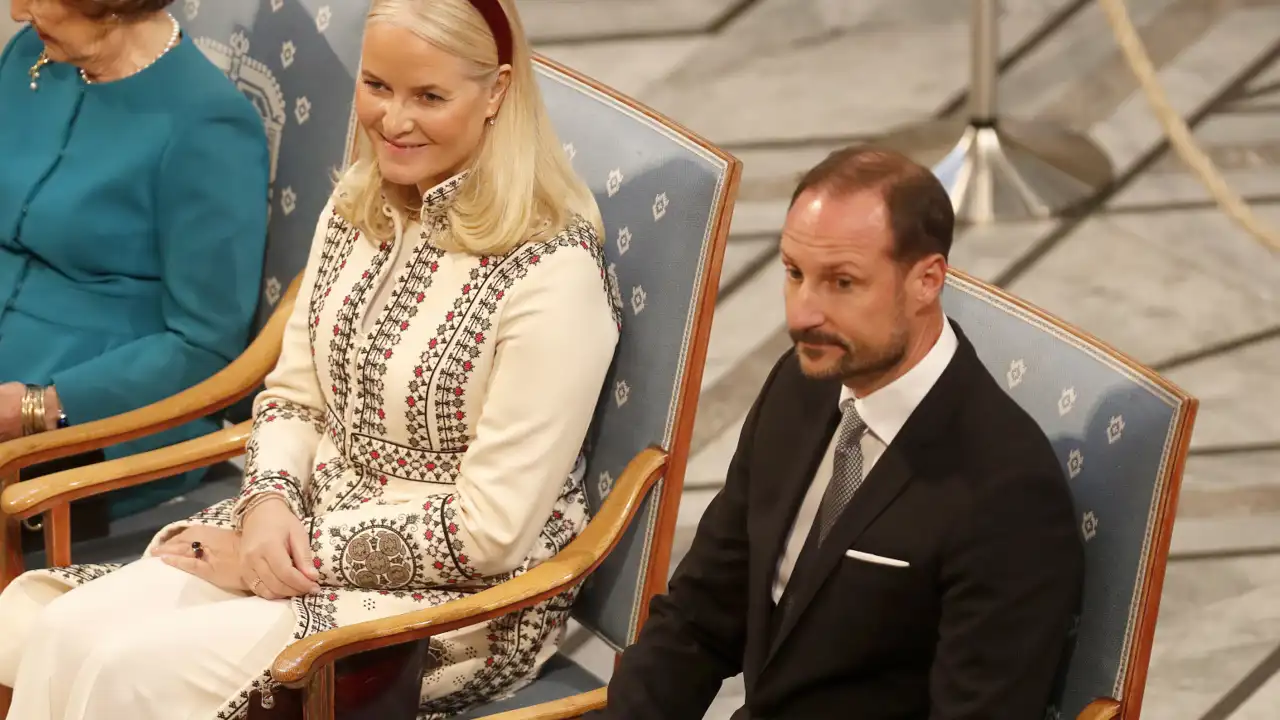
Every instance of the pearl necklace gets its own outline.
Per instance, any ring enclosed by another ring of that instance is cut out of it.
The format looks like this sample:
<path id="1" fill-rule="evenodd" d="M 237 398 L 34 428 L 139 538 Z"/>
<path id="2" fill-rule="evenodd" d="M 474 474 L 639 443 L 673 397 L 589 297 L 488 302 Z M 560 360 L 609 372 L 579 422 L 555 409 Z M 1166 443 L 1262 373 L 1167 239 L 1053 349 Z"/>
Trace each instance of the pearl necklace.
<path id="1" fill-rule="evenodd" d="M 139 67 L 131 73 L 119 79 L 123 79 L 142 72 L 157 62 L 177 45 L 181 31 L 178 21 L 170 13 L 166 13 L 172 25 L 172 32 L 168 42 L 158 55 L 149 62 Z M 28 71 L 30 78 L 30 89 L 34 91 L 38 90 L 38 85 L 41 69 L 52 62 L 48 57 L 47 52 L 43 50 L 36 62 Z M 84 68 L 79 68 L 79 74 L 86 85 L 95 83 L 88 76 Z"/>

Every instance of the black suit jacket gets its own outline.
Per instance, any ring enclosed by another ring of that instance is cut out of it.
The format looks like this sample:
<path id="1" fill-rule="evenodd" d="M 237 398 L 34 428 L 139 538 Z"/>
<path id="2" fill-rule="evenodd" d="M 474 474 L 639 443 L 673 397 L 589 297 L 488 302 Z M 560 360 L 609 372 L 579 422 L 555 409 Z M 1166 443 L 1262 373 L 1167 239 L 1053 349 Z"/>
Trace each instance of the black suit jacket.
<path id="1" fill-rule="evenodd" d="M 632 720 L 701 718 L 725 679 L 743 672 L 747 701 L 734 720 L 777 718 L 880 720 L 1042 720 L 1080 595 L 1084 558 L 1069 490 L 1047 437 L 986 371 L 958 326 L 959 348 L 944 373 L 873 468 L 818 552 L 801 556 L 778 609 L 770 598 L 776 564 L 803 496 L 839 421 L 839 382 L 804 378 L 792 351 L 779 360 L 747 418 L 723 488 L 702 517 L 692 546 L 672 579 L 667 595 L 656 597 L 638 641 L 623 654 L 609 687 L 609 707 L 595 717 Z M 908 568 L 893 567 L 845 557 L 849 548 L 910 563 Z"/>

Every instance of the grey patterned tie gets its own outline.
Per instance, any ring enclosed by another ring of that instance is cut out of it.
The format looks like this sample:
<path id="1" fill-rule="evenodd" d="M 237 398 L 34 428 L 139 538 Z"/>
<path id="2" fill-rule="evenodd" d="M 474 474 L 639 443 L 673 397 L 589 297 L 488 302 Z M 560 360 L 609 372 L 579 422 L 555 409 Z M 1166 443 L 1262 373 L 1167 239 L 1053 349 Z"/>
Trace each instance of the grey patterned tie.
<path id="1" fill-rule="evenodd" d="M 835 449 L 832 476 L 820 502 L 817 519 L 819 526 L 818 545 L 822 543 L 863 481 L 863 457 L 861 438 L 867 426 L 858 413 L 853 398 L 841 402 L 842 419 L 838 429 L 838 441 Z"/>

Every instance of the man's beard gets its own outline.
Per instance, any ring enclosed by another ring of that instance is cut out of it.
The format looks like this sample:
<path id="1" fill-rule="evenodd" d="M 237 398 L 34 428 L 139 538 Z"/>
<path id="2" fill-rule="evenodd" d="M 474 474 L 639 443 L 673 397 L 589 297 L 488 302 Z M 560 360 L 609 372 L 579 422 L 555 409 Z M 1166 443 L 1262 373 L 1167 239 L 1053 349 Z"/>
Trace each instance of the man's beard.
<path id="1" fill-rule="evenodd" d="M 905 328 L 899 328 L 885 347 L 876 349 L 855 346 L 852 342 L 840 337 L 814 329 L 789 331 L 794 343 L 838 348 L 844 352 L 838 361 L 822 368 L 809 368 L 801 361 L 801 370 L 808 377 L 819 380 L 837 379 L 847 381 L 873 378 L 883 374 L 901 363 L 907 352 L 907 334 Z M 803 357 L 805 351 L 799 350 L 799 354 Z"/>

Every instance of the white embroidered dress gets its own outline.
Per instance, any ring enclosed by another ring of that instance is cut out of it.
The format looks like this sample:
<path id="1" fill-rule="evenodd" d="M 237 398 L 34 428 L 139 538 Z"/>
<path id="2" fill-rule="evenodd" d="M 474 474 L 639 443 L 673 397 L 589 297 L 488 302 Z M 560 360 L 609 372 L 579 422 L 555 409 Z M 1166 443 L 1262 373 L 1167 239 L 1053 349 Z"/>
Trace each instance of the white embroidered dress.
<path id="1" fill-rule="evenodd" d="M 449 231 L 448 206 L 463 176 L 455 177 L 426 195 L 422 222 L 408 225 L 397 241 L 376 245 L 326 207 L 320 222 L 277 366 L 258 396 L 242 494 L 158 533 L 152 547 L 190 523 L 228 527 L 247 501 L 263 493 L 279 493 L 309 528 L 324 594 L 292 599 L 297 639 L 328 629 L 441 604 L 525 571 L 561 550 L 588 522 L 579 456 L 618 338 L 621 314 L 593 227 L 580 219 L 550 240 L 523 245 L 503 256 L 480 257 L 440 250 L 432 240 Z M 432 639 L 431 659 L 439 664 L 424 677 L 422 717 L 435 719 L 505 695 L 527 683 L 556 649 L 576 590 L 515 614 Z M 74 586 L 105 575 L 118 566 L 80 566 L 25 574 Z M 270 688 L 265 666 L 256 680 L 228 699 L 218 718 L 243 718 L 252 689 Z"/>

